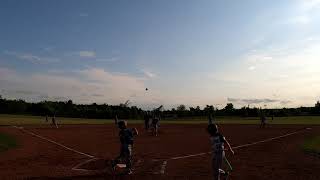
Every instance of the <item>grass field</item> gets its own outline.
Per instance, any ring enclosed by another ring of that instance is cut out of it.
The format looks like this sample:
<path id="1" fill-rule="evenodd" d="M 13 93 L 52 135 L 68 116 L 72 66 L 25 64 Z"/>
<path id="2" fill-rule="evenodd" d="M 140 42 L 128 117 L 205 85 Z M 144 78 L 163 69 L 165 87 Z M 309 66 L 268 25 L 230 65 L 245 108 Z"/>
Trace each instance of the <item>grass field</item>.
<path id="1" fill-rule="evenodd" d="M 16 125 L 39 124 L 48 124 L 45 121 L 45 117 L 38 116 L 34 116 L 14 115 L 0 114 L 0 125 Z M 320 125 L 320 116 L 293 116 L 289 117 L 275 117 L 273 121 L 268 118 L 268 123 L 273 124 L 295 124 L 316 125 Z M 67 118 L 57 117 L 58 124 L 109 124 L 115 122 L 110 119 L 93 119 L 71 118 Z M 244 117 L 217 117 L 217 123 L 224 124 L 260 124 L 258 117 L 242 118 Z M 200 123 L 206 124 L 208 121 L 204 118 L 183 118 L 185 119 L 163 120 L 160 122 L 163 124 L 202 124 Z M 142 120 L 129 120 L 130 123 L 142 123 Z M 51 120 L 49 118 L 49 123 Z"/>
<path id="2" fill-rule="evenodd" d="M 13 148 L 17 146 L 17 142 L 16 142 L 15 138 L 12 137 L 6 134 L 2 133 L 0 133 L 0 152 L 7 150 L 11 148 Z"/>

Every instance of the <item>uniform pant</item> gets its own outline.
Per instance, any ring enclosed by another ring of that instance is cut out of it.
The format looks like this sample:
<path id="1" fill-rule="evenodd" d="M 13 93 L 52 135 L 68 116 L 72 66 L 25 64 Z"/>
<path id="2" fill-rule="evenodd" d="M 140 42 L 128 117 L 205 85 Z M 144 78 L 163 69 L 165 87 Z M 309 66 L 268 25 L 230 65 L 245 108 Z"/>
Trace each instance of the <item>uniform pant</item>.
<path id="1" fill-rule="evenodd" d="M 149 128 L 149 119 L 145 119 L 145 129 L 148 130 Z"/>
<path id="2" fill-rule="evenodd" d="M 116 158 L 116 164 L 122 162 L 126 164 L 126 168 L 129 169 L 133 168 L 132 167 L 132 145 L 124 144 L 122 146 L 121 144 L 120 151 L 120 156 Z"/>
<path id="3" fill-rule="evenodd" d="M 225 156 L 225 152 L 223 151 L 219 151 L 221 152 L 213 152 L 212 161 L 213 176 L 213 180 L 218 180 L 222 179 L 220 177 L 220 172 L 219 168 L 220 169 L 222 170 L 223 160 L 228 167 L 229 172 L 230 171 L 234 170 L 233 169 L 231 165 Z"/>
<path id="4" fill-rule="evenodd" d="M 157 124 L 152 124 L 153 132 L 154 135 L 158 135 L 158 133 L 159 125 Z"/>

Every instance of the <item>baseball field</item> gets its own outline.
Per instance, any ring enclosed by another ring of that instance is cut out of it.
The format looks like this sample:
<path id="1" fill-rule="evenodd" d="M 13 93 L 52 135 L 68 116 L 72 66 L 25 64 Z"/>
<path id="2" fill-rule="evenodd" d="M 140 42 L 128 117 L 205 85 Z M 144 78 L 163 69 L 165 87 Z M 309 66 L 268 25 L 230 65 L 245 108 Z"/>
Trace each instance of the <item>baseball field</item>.
<path id="1" fill-rule="evenodd" d="M 129 127 L 136 127 L 139 131 L 139 136 L 135 137 L 134 150 L 134 173 L 130 175 L 113 174 L 111 171 L 110 160 L 116 157 L 119 152 L 119 145 L 118 130 L 111 120 L 58 118 L 59 128 L 52 126 L 41 117 L 31 116 L 23 116 L 1 115 L 0 120 L 0 147 L 0 179 L 22 179 L 26 178 L 35 179 L 144 179 L 212 179 L 210 146 L 209 137 L 205 130 L 207 121 L 203 119 L 186 119 L 161 121 L 159 137 L 152 136 L 150 132 L 145 131 L 141 120 L 128 120 Z M 296 117 L 276 118 L 268 124 L 266 128 L 259 128 L 259 120 L 254 118 L 222 117 L 217 119 L 220 130 L 234 148 L 235 154 L 231 154 L 227 151 L 226 155 L 233 167 L 229 179 L 278 179 L 282 180 L 309 179 L 319 179 L 320 175 L 319 143 L 320 127 L 320 117 Z"/>

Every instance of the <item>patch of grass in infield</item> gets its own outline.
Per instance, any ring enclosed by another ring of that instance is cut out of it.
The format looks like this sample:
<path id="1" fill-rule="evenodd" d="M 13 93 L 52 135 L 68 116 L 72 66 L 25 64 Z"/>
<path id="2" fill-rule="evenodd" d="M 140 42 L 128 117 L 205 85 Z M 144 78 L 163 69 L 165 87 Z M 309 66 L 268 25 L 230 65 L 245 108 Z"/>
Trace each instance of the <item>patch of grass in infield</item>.
<path id="1" fill-rule="evenodd" d="M 308 153 L 316 154 L 320 156 L 320 136 L 316 136 L 306 139 L 302 146 L 304 151 Z"/>
<path id="2" fill-rule="evenodd" d="M 17 147 L 17 143 L 15 138 L 9 135 L 2 133 L 0 133 L 0 152 L 6 151 L 6 150 Z"/>

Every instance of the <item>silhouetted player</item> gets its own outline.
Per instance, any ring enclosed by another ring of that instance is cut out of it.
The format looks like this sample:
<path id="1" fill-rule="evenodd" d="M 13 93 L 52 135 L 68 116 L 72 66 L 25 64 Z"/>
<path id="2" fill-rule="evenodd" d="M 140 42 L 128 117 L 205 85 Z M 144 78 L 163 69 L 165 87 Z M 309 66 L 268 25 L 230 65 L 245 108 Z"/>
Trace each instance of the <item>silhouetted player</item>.
<path id="1" fill-rule="evenodd" d="M 266 118 L 263 114 L 260 118 L 260 122 L 261 120 L 260 124 L 260 128 L 265 128 L 267 119 Z"/>
<path id="2" fill-rule="evenodd" d="M 234 153 L 231 146 L 224 136 L 218 131 L 218 126 L 215 124 L 209 124 L 207 128 L 207 130 L 210 136 L 210 138 L 212 149 L 212 159 L 213 179 L 216 180 L 220 180 L 220 174 L 222 174 L 226 176 L 226 179 L 228 176 L 230 171 L 232 171 L 232 167 L 225 155 L 224 145 L 225 143 L 229 146 L 228 147 L 232 154 L 234 154 Z M 228 165 L 228 169 L 230 169 L 226 172 L 222 169 L 223 161 Z"/>
<path id="3" fill-rule="evenodd" d="M 160 123 L 159 125 L 160 121 L 160 116 L 154 116 L 152 119 L 152 124 L 151 122 L 152 128 L 152 132 L 154 136 L 158 136 L 158 131 L 159 127 Z"/>
<path id="4" fill-rule="evenodd" d="M 266 117 L 263 111 L 260 109 L 260 128 L 265 128 L 267 119 L 266 118 Z"/>
<path id="5" fill-rule="evenodd" d="M 215 121 L 213 116 L 212 115 L 211 113 L 208 117 L 208 124 L 214 124 L 215 122 L 213 121 Z"/>
<path id="6" fill-rule="evenodd" d="M 150 117 L 149 113 L 147 111 L 144 116 L 144 120 L 145 130 L 148 130 L 149 129 Z"/>
<path id="7" fill-rule="evenodd" d="M 120 155 L 112 162 L 112 166 L 114 169 L 116 165 L 122 162 L 124 162 L 126 165 L 126 169 L 128 174 L 131 174 L 132 172 L 132 153 L 133 149 L 134 137 L 136 135 L 138 135 L 138 131 L 136 128 L 132 128 L 132 129 L 127 128 L 127 122 L 125 121 L 119 121 L 118 124 L 118 128 L 120 129 L 119 133 L 120 143 L 121 143 L 120 148 Z"/>
<path id="8" fill-rule="evenodd" d="M 116 114 L 114 121 L 115 125 L 118 126 L 118 118 Z"/>
<path id="9" fill-rule="evenodd" d="M 57 121 L 56 123 L 55 113 L 52 118 L 52 125 L 56 127 L 57 128 L 58 128 Z"/>

